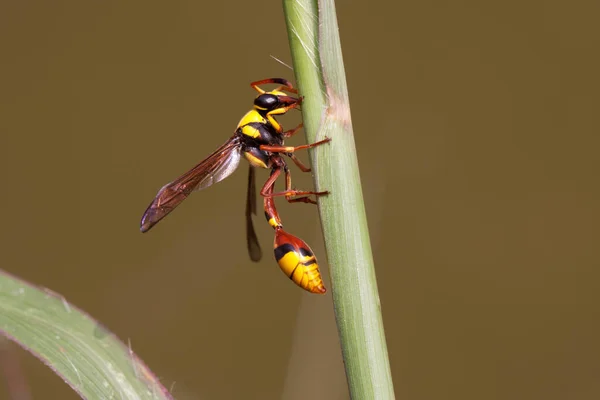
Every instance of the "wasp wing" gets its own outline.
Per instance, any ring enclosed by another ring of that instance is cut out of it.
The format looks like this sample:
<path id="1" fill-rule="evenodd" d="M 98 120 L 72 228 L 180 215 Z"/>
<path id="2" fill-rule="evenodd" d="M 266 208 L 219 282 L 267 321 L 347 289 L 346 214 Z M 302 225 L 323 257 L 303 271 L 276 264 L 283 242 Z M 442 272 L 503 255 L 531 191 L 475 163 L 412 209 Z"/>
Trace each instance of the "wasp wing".
<path id="1" fill-rule="evenodd" d="M 140 230 L 145 233 L 174 209 L 194 191 L 206 188 L 224 179 L 234 172 L 238 166 L 241 156 L 241 139 L 237 136 L 233 136 L 224 144 L 204 160 L 176 180 L 162 187 L 159 191 L 155 198 L 146 210 L 142 218 Z"/>
<path id="2" fill-rule="evenodd" d="M 246 215 L 246 227 L 247 247 L 251 260 L 257 262 L 262 258 L 262 251 L 260 247 L 256 233 L 254 229 L 252 218 L 252 214 L 256 215 L 257 212 L 256 207 L 256 194 L 255 173 L 255 169 L 250 164 L 249 168 L 247 197 L 245 217 Z"/>

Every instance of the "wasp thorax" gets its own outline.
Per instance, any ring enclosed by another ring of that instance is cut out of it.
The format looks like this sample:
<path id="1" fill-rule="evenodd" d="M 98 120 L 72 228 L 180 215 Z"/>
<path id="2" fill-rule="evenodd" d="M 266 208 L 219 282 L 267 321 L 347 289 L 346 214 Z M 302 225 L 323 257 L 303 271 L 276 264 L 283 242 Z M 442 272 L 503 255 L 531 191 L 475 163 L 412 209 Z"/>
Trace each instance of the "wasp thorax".
<path id="1" fill-rule="evenodd" d="M 279 104 L 279 100 L 277 96 L 272 94 L 264 93 L 255 98 L 254 103 L 255 107 L 261 110 L 270 110 L 276 108 Z"/>

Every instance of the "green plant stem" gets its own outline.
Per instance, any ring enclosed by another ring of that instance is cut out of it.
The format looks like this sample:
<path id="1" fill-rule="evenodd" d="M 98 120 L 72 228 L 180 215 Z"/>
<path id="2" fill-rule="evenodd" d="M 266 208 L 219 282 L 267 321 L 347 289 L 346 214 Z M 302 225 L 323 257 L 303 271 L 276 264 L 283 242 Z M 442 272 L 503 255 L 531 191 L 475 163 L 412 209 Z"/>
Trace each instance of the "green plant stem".
<path id="1" fill-rule="evenodd" d="M 329 143 L 315 148 L 310 152 L 316 190 L 328 190 L 331 194 L 319 198 L 319 207 L 331 278 L 331 287 L 335 312 L 350 393 L 353 399 L 394 399 L 394 394 L 381 313 L 354 141 L 347 90 L 335 9 L 334 0 L 283 0 L 285 14 L 295 74 L 299 90 L 304 99 L 302 109 L 307 141 L 311 143 L 329 137 L 333 140 Z"/>

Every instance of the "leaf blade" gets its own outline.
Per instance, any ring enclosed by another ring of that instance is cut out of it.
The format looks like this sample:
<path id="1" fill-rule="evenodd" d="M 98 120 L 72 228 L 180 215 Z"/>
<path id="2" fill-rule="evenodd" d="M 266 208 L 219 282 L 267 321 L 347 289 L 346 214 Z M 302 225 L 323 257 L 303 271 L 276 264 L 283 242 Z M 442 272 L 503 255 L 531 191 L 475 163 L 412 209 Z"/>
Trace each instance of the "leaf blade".
<path id="1" fill-rule="evenodd" d="M 172 399 L 170 394 L 131 349 L 86 313 L 69 303 L 62 297 L 48 290 L 34 286 L 5 272 L 0 270 L 0 333 L 15 342 L 38 358 L 55 372 L 83 398 L 132 399 Z"/>

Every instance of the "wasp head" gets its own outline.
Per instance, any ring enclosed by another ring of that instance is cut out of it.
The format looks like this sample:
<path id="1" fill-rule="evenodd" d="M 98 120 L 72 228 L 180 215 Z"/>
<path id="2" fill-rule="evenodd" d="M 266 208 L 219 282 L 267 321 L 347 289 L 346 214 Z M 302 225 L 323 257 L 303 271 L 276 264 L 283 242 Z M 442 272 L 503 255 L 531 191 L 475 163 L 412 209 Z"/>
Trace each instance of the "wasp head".
<path id="1" fill-rule="evenodd" d="M 254 103 L 254 107 L 259 110 L 268 112 L 279 108 L 288 107 L 296 104 L 300 104 L 301 100 L 297 98 L 289 96 L 281 92 L 277 91 L 267 92 L 261 94 L 255 98 Z"/>

